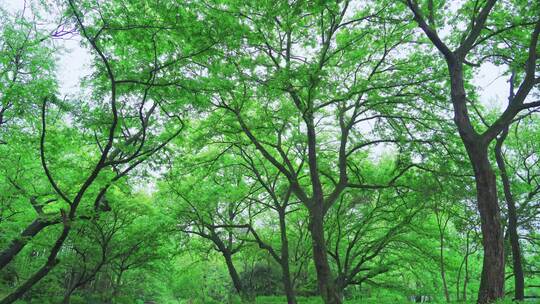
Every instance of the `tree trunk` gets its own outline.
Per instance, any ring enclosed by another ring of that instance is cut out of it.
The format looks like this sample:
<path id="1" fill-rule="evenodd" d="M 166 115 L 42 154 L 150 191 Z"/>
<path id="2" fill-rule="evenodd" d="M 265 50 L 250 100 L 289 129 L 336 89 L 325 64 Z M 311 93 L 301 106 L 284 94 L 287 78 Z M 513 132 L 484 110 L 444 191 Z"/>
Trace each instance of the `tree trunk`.
<path id="1" fill-rule="evenodd" d="M 62 303 L 65 304 L 69 304 L 70 302 L 70 300 L 71 296 L 75 289 L 71 288 L 70 288 L 65 292 Z"/>
<path id="2" fill-rule="evenodd" d="M 22 297 L 27 291 L 37 283 L 51 271 L 60 261 L 56 258 L 64 242 L 68 236 L 70 231 L 70 225 L 65 223 L 64 228 L 61 234 L 55 243 L 49 255 L 46 263 L 35 273 L 20 286 L 12 293 L 5 297 L 0 303 L 1 304 L 10 304 L 16 301 Z"/>
<path id="3" fill-rule="evenodd" d="M 347 286 L 347 279 L 344 274 L 339 274 L 341 275 L 338 275 L 335 281 L 336 290 L 336 294 L 339 299 L 343 301 L 344 299 L 344 291 Z"/>
<path id="4" fill-rule="evenodd" d="M 450 302 L 450 297 L 448 289 L 448 287 L 446 279 L 446 275 L 444 257 L 444 228 L 440 227 L 441 223 L 439 223 L 440 249 L 440 267 L 441 277 L 443 285 L 445 298 L 448 303 Z"/>
<path id="5" fill-rule="evenodd" d="M 511 191 L 511 187 L 506 168 L 506 165 L 502 153 L 502 145 L 508 133 L 508 128 L 506 128 L 501 135 L 501 136 L 497 141 L 495 148 L 495 154 L 498 167 L 499 168 L 506 202 L 508 210 L 508 231 L 511 245 L 515 291 L 515 300 L 524 301 L 524 276 L 522 264 L 522 259 L 517 230 L 517 215 L 515 202 Z"/>
<path id="6" fill-rule="evenodd" d="M 467 302 L 467 286 L 469 279 L 469 277 L 468 258 L 470 254 L 469 251 L 469 233 L 467 233 L 466 246 L 465 265 L 465 270 L 463 286 L 463 301 Z"/>
<path id="7" fill-rule="evenodd" d="M 114 283 L 113 289 L 113 293 L 112 291 L 110 302 L 113 303 L 114 299 L 119 295 L 120 287 L 122 283 L 122 277 L 125 270 L 123 269 L 124 262 L 122 262 L 122 266 L 121 266 L 117 277 Z"/>
<path id="8" fill-rule="evenodd" d="M 233 282 L 233 284 L 237 293 L 243 297 L 245 294 L 240 278 L 232 260 L 232 255 L 227 251 L 223 251 L 222 253 L 224 257 L 227 267 L 230 276 Z"/>
<path id="9" fill-rule="evenodd" d="M 282 267 L 283 277 L 284 291 L 287 299 L 287 303 L 290 304 L 296 304 L 297 302 L 293 284 L 292 283 L 290 276 L 290 272 L 289 265 L 288 261 L 283 261 Z"/>
<path id="10" fill-rule="evenodd" d="M 466 301 L 466 289 L 468 277 L 468 267 L 469 245 L 469 237 L 470 231 L 469 229 L 466 233 L 466 243 L 465 250 L 466 250 L 458 271 L 456 286 L 456 301 L 458 302 L 462 301 Z M 464 272 L 463 287 L 463 299 L 460 299 L 461 295 L 460 290 L 460 284 L 462 269 L 465 268 Z"/>
<path id="11" fill-rule="evenodd" d="M 66 275 L 66 281 L 65 285 L 66 285 L 64 293 L 64 297 L 62 303 L 65 304 L 69 304 L 70 302 L 70 298 L 75 289 L 74 285 L 75 276 L 76 276 L 75 272 L 72 268 L 69 272 L 69 276 Z"/>
<path id="12" fill-rule="evenodd" d="M 463 301 L 467 302 L 467 286 L 469 279 L 468 259 L 468 258 L 470 254 L 469 249 L 469 232 L 467 232 L 466 243 L 465 265 L 465 270 L 463 286 Z"/>
<path id="13" fill-rule="evenodd" d="M 287 300 L 288 304 L 297 304 L 293 283 L 292 285 L 290 270 L 289 259 L 289 253 L 287 231 L 286 227 L 285 214 L 285 210 L 280 210 L 279 213 L 280 230 L 281 238 L 281 258 L 280 262 L 282 270 L 282 278 L 284 286 L 284 290 Z"/>
<path id="14" fill-rule="evenodd" d="M 454 120 L 474 171 L 477 196 L 477 203 L 481 221 L 482 241 L 484 251 L 482 272 L 477 303 L 489 303 L 504 297 L 504 258 L 503 235 L 500 220 L 500 211 L 498 203 L 496 178 L 489 161 L 488 152 L 489 141 L 483 136 L 477 133 L 473 126 L 468 113 L 466 92 L 464 82 L 463 64 L 459 58 L 447 59 L 451 83 L 451 96 L 454 113 Z"/>
<path id="15" fill-rule="evenodd" d="M 0 270 L 10 263 L 13 258 L 22 250 L 27 243 L 29 239 L 33 238 L 36 235 L 42 230 L 48 226 L 52 224 L 52 222 L 48 222 L 38 218 L 28 225 L 24 230 L 19 237 L 13 240 L 6 249 L 3 250 L 0 254 Z"/>
<path id="16" fill-rule="evenodd" d="M 313 245 L 313 256 L 315 264 L 317 276 L 319 292 L 325 303 L 326 304 L 341 304 L 341 299 L 339 298 L 329 265 L 327 255 L 327 248 L 324 234 L 323 217 L 323 206 L 322 202 L 316 203 L 310 209 L 310 224 L 309 226 Z"/>
<path id="17" fill-rule="evenodd" d="M 498 203 L 497 193 L 496 178 L 489 161 L 487 147 L 479 145 L 473 147 L 467 146 L 467 150 L 473 166 L 475 175 L 478 205 L 481 221 L 481 229 L 483 237 L 482 242 L 484 252 L 483 265 L 478 298 L 478 303 L 490 303 L 504 297 L 504 258 L 503 235 L 501 225 L 500 211 Z"/>

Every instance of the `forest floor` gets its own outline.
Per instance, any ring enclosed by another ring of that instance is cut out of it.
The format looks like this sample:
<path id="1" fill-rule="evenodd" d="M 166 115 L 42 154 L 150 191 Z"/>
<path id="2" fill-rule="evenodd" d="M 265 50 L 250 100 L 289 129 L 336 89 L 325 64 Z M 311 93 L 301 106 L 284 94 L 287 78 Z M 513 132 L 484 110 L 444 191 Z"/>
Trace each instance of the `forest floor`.
<path id="1" fill-rule="evenodd" d="M 346 304 L 406 304 L 415 303 L 405 299 L 387 298 L 382 299 L 378 298 L 364 298 L 362 299 L 348 300 L 343 303 Z M 255 304 L 282 304 L 287 302 L 285 297 L 273 296 L 266 296 L 264 297 L 257 297 Z M 297 299 L 299 304 L 323 304 L 322 298 L 316 297 L 298 297 Z M 514 303 L 510 299 L 497 302 L 497 304 L 507 304 Z M 477 302 L 472 300 L 465 302 L 460 301 L 459 303 L 466 304 L 470 303 L 472 304 Z M 426 303 L 447 303 L 444 301 L 431 301 Z M 524 301 L 527 303 L 540 303 L 537 299 L 534 301 Z"/>

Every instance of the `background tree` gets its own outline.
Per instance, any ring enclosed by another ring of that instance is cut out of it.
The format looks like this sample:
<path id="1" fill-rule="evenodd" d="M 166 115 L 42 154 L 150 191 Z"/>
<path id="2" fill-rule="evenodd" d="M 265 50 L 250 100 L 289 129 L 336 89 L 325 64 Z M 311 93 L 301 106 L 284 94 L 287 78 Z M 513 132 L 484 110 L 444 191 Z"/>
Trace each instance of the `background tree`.
<path id="1" fill-rule="evenodd" d="M 536 114 L 520 117 L 520 121 L 515 124 L 512 134 L 510 134 L 509 128 L 505 129 L 497 139 L 494 149 L 497 165 L 500 172 L 500 179 L 503 187 L 503 191 L 506 204 L 507 218 L 507 226 L 506 233 L 508 237 L 511 249 L 513 278 L 514 282 L 514 298 L 517 300 L 525 300 L 525 271 L 523 265 L 525 263 L 520 242 L 521 238 L 518 231 L 522 230 L 527 234 L 536 232 L 535 224 L 529 222 L 535 217 L 538 212 L 536 207 L 530 204 L 540 191 L 540 187 L 538 184 L 537 171 L 534 167 L 538 160 L 534 156 L 532 150 L 535 142 L 534 137 L 530 140 L 515 142 L 516 139 L 530 136 L 530 128 L 535 126 L 538 118 Z M 502 151 L 507 137 L 514 137 L 514 144 L 520 145 L 514 148 L 510 147 L 505 147 L 506 153 Z M 511 168 L 514 173 L 515 178 L 510 177 L 510 173 L 507 167 L 508 162 L 512 163 Z M 520 183 L 526 187 L 523 188 L 519 186 Z"/>
<path id="2" fill-rule="evenodd" d="M 531 15 L 527 13 L 530 8 L 523 3 L 515 3 L 509 8 L 499 5 L 504 10 L 497 13 L 496 0 L 491 0 L 479 5 L 476 1 L 466 2 L 463 7 L 471 14 L 459 15 L 456 24 L 464 25 L 465 30 L 451 29 L 455 36 L 451 42 L 444 42 L 437 32 L 444 19 L 451 15 L 446 12 L 442 13 L 431 0 L 427 9 L 422 10 L 416 1 L 408 0 L 407 4 L 414 16 L 416 22 L 432 43 L 444 57 L 448 67 L 450 95 L 454 111 L 454 120 L 474 170 L 479 213 L 481 218 L 484 253 L 484 265 L 478 299 L 479 303 L 488 303 L 504 296 L 504 254 L 500 212 L 498 203 L 496 177 L 489 159 L 488 146 L 495 140 L 496 136 L 511 124 L 513 119 L 520 111 L 540 105 L 538 102 L 527 102 L 527 97 L 539 79 L 536 75 L 538 38 L 540 31 L 540 21 L 536 14 Z M 469 107 L 474 108 L 474 101 L 466 91 L 467 80 L 465 73 L 465 65 L 478 66 L 485 62 L 492 62 L 498 65 L 507 65 L 513 76 L 517 73 L 520 80 L 516 85 L 517 91 L 513 92 L 515 77 L 510 77 L 511 87 L 510 99 L 507 106 L 501 114 L 484 129 L 480 129 L 473 124 L 469 112 Z M 520 41 L 510 44 L 509 49 L 513 49 L 514 53 L 502 60 L 497 60 L 500 54 L 497 47 L 492 45 L 504 40 L 505 35 L 512 32 L 527 36 Z M 513 20 L 507 12 L 511 9 L 522 11 L 525 20 Z"/>
<path id="3" fill-rule="evenodd" d="M 326 303 L 340 303 L 328 259 L 324 230 L 324 216 L 346 188 L 378 188 L 365 182 L 350 160 L 358 151 L 382 143 L 398 143 L 419 140 L 402 133 L 386 131 L 399 129 L 399 125 L 414 124 L 417 118 L 402 114 L 408 106 L 412 106 L 409 88 L 424 81 L 412 76 L 421 75 L 422 65 L 410 65 L 412 58 L 398 58 L 396 49 L 406 44 L 410 28 L 395 20 L 391 13 L 395 7 L 389 3 L 370 5 L 353 12 L 348 0 L 334 5 L 306 6 L 296 3 L 292 8 L 288 5 L 274 6 L 254 6 L 243 3 L 230 3 L 225 10 L 231 17 L 243 21 L 236 28 L 245 37 L 240 50 L 235 43 L 230 55 L 224 55 L 222 68 L 212 71 L 221 81 L 213 100 L 216 107 L 228 112 L 231 129 L 225 132 L 237 133 L 239 129 L 245 136 L 237 138 L 242 143 L 249 141 L 268 162 L 274 166 L 287 178 L 292 192 L 309 211 L 314 260 L 318 276 L 319 290 Z M 305 170 L 300 170 L 298 165 L 304 162 L 302 151 L 307 153 Z M 403 173 L 398 171 L 387 183 L 393 183 Z M 374 132 L 361 132 L 364 125 L 373 127 Z M 402 172 L 413 167 L 402 163 Z M 312 28 L 302 26 L 305 24 L 318 24 Z M 251 28 L 247 32 L 246 23 Z"/>
<path id="4" fill-rule="evenodd" d="M 243 226 L 248 221 L 253 206 L 247 199 L 257 188 L 249 184 L 243 175 L 234 170 L 235 164 L 229 164 L 225 163 L 216 163 L 217 168 L 208 168 L 204 166 L 198 168 L 178 166 L 170 172 L 163 190 L 170 205 L 171 210 L 177 223 L 177 229 L 182 232 L 202 237 L 210 242 L 212 248 L 222 254 L 235 290 L 243 297 L 248 297 L 240 281 L 239 272 L 233 261 L 233 256 L 239 252 L 245 244 L 243 235 L 249 233 L 249 229 Z M 172 197 L 167 194 L 171 193 Z M 253 212 L 257 212 L 256 208 Z"/>

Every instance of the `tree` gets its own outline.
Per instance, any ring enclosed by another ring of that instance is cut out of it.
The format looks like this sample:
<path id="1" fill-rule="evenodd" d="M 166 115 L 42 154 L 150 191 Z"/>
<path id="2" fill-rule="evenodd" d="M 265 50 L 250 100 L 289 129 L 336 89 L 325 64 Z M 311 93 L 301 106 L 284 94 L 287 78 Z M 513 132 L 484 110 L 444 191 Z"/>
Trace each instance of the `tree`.
<path id="1" fill-rule="evenodd" d="M 525 191 L 525 197 L 522 202 L 516 202 L 515 195 L 522 196 L 522 193 L 514 191 L 512 185 L 517 183 L 512 183 L 507 166 L 507 158 L 503 152 L 503 147 L 505 142 L 509 135 L 509 128 L 505 128 L 497 139 L 494 148 L 495 156 L 498 168 L 500 172 L 500 179 L 502 183 L 504 196 L 507 208 L 507 233 L 509 237 L 512 257 L 512 266 L 514 281 L 514 298 L 521 301 L 525 299 L 525 277 L 523 265 L 523 257 L 518 229 L 528 220 L 523 220 L 523 211 L 535 213 L 534 207 L 528 206 L 529 203 L 540 191 L 533 166 L 530 166 L 528 160 L 533 154 L 525 148 L 525 154 L 522 154 L 523 149 L 517 147 L 512 148 L 508 147 L 510 151 L 517 148 L 515 156 L 517 163 L 512 165 L 513 169 L 516 173 L 520 171 L 525 172 L 526 176 L 523 180 L 529 187 Z M 519 118 L 519 122 L 515 126 L 514 136 L 518 138 L 523 136 L 527 136 L 529 127 L 534 126 L 537 119 L 533 114 L 530 118 L 528 114 Z M 523 175 L 517 174 L 518 178 L 524 177 Z"/>
<path id="2" fill-rule="evenodd" d="M 2 22 L 1 30 L 2 43 L 0 47 L 0 92 L 0 143 L 2 147 L 2 161 L 7 164 L 25 164 L 20 166 L 8 167 L 3 168 L 2 185 L 5 185 L 3 193 L 9 194 L 1 197 L 6 200 L 2 210 L 10 210 L 17 196 L 24 195 L 36 212 L 41 215 L 40 205 L 47 204 L 40 201 L 42 197 L 28 193 L 18 184 L 17 177 L 20 176 L 19 172 L 29 167 L 27 154 L 20 146 L 24 141 L 34 139 L 27 128 L 32 128 L 35 122 L 34 115 L 39 115 L 38 100 L 53 93 L 57 85 L 53 75 L 55 67 L 50 58 L 53 49 L 49 42 L 50 36 L 61 35 L 56 32 L 50 33 L 44 33 L 36 28 L 35 21 L 29 21 L 22 11 L 12 18 L 5 11 L 0 11 Z M 34 221 L 13 241 L 11 245 L 0 253 L 0 269 L 4 268 L 24 245 L 26 238 L 30 238 L 49 225 L 56 221 L 42 218 Z M 9 157 L 11 155 L 19 155 L 18 159 Z M 2 215 L 2 220 L 11 215 Z M 13 145 L 9 145 L 9 140 L 13 140 Z M 43 73 L 35 73 L 36 69 Z"/>
<path id="3" fill-rule="evenodd" d="M 400 132 L 418 121 L 415 116 L 403 115 L 406 108 L 413 105 L 410 88 L 425 81 L 412 76 L 421 75 L 422 65 L 410 65 L 412 58 L 398 58 L 395 53 L 408 40 L 409 28 L 389 16 L 395 7 L 389 3 L 367 6 L 352 13 L 349 1 L 333 5 L 304 5 L 299 2 L 293 5 L 265 6 L 231 2 L 224 10 L 232 17 L 243 21 L 234 29 L 244 37 L 240 50 L 237 44 L 232 45 L 231 55 L 224 56 L 222 66 L 213 69 L 214 78 L 220 78 L 219 93 L 213 96 L 213 105 L 229 114 L 225 122 L 231 125 L 225 132 L 236 133 L 240 131 L 245 135 L 236 139 L 241 143 L 250 142 L 265 159 L 285 176 L 293 193 L 307 209 L 310 215 L 310 230 L 320 293 L 326 303 L 341 303 L 328 260 L 324 229 L 324 217 L 346 188 L 380 188 L 393 183 L 407 170 L 413 168 L 413 164 L 403 164 L 393 177 L 382 185 L 371 185 L 363 183 L 361 172 L 355 172 L 355 165 L 350 159 L 361 150 L 383 143 L 400 143 L 420 140 Z M 375 124 L 375 132 L 361 132 L 361 125 Z M 302 26 L 308 24 L 321 25 L 313 28 Z M 304 160 L 306 164 L 304 171 L 300 166 Z"/>
<path id="4" fill-rule="evenodd" d="M 62 188 L 48 162 L 46 151 L 47 121 L 46 111 L 48 103 L 62 104 L 54 97 L 49 95 L 42 96 L 41 106 L 41 130 L 39 145 L 41 164 L 46 177 L 55 194 L 65 205 L 61 207 L 59 211 L 60 215 L 52 222 L 38 218 L 22 232 L 22 236 L 11 241 L 7 248 L 2 253 L 1 266 L 7 265 L 20 251 L 26 243 L 28 237 L 32 237 L 51 224 L 56 223 L 61 223 L 63 228 L 50 250 L 46 263 L 40 268 L 25 282 L 9 295 L 0 303 L 12 303 L 49 273 L 59 263 L 57 256 L 69 235 L 72 227 L 71 223 L 77 219 L 77 210 L 91 188 L 97 181 L 101 181 L 101 185 L 94 195 L 93 205 L 98 209 L 104 196 L 111 184 L 123 177 L 138 165 L 160 149 L 180 132 L 181 125 L 172 132 L 168 132 L 162 129 L 151 130 L 149 126 L 156 124 L 150 118 L 161 110 L 162 114 L 167 113 L 149 93 L 151 86 L 145 86 L 137 92 L 133 90 L 129 94 L 139 94 L 140 100 L 130 100 L 126 93 L 117 90 L 117 81 L 115 72 L 112 68 L 110 59 L 103 53 L 97 36 L 92 36 L 83 23 L 80 13 L 71 1 L 70 3 L 79 29 L 94 51 L 102 67 L 101 76 L 109 82 L 110 103 L 108 109 L 98 101 L 95 108 L 89 107 L 89 112 L 95 115 L 90 121 L 90 127 L 83 122 L 80 126 L 84 126 L 93 131 L 94 143 L 94 149 L 87 152 L 94 160 L 89 162 L 90 170 L 85 174 L 77 176 L 76 180 L 67 182 L 76 184 L 69 192 Z M 88 140 L 89 134 L 80 134 L 83 139 Z M 108 175 L 105 181 L 101 180 L 102 175 Z M 43 216 L 38 207 L 38 216 Z M 161 126 L 167 126 L 166 122 L 161 122 Z M 99 113 L 108 113 L 108 117 Z M 123 104 L 119 109 L 118 104 Z"/>
<path id="5" fill-rule="evenodd" d="M 335 266 L 337 275 L 335 281 L 338 292 L 342 298 L 346 288 L 355 285 L 359 286 L 373 280 L 379 275 L 393 271 L 395 267 L 393 259 L 389 258 L 392 254 L 392 244 L 399 240 L 401 236 L 408 233 L 408 226 L 417 214 L 425 207 L 425 203 L 419 204 L 414 204 L 414 190 L 410 189 L 410 185 L 400 185 L 389 189 L 369 190 L 355 190 L 344 193 L 340 198 L 335 209 L 330 212 L 328 220 L 327 238 L 329 253 Z M 374 174 L 380 174 L 379 178 L 383 179 L 385 168 L 392 168 L 391 160 L 383 158 L 377 163 L 378 173 L 372 172 L 374 164 L 364 164 L 363 172 L 370 172 Z M 385 173 L 392 177 L 392 169 Z M 424 200 L 428 200 L 429 195 L 423 195 Z M 409 179 L 414 179 L 409 175 Z"/>
<path id="6" fill-rule="evenodd" d="M 292 192 L 279 170 L 272 166 L 268 169 L 266 161 L 257 158 L 256 151 L 249 151 L 248 147 L 236 147 L 243 161 L 242 166 L 248 170 L 250 178 L 254 179 L 264 189 L 263 196 L 259 195 L 253 195 L 250 199 L 277 214 L 280 240 L 279 239 L 280 246 L 278 250 L 275 250 L 273 245 L 267 241 L 263 240 L 257 231 L 254 222 L 258 222 L 257 218 L 250 218 L 247 227 L 251 233 L 259 247 L 267 251 L 276 262 L 280 265 L 281 269 L 283 287 L 289 304 L 293 304 L 297 303 L 295 294 L 293 278 L 291 274 L 290 260 L 289 241 L 287 230 L 287 215 L 295 211 L 294 206 L 299 203 L 292 200 Z"/>
<path id="7" fill-rule="evenodd" d="M 447 15 L 437 11 L 437 7 L 433 1 L 429 1 L 427 19 L 416 1 L 407 0 L 407 4 L 420 28 L 443 56 L 447 64 L 450 83 L 450 95 L 454 111 L 454 120 L 474 170 L 479 213 L 481 218 L 484 254 L 484 264 L 478 296 L 478 303 L 489 303 L 504 296 L 504 254 L 500 212 L 498 202 L 496 178 L 491 165 L 488 152 L 490 143 L 494 141 L 497 135 L 510 125 L 513 119 L 520 111 L 540 105 L 538 102 L 527 102 L 527 97 L 539 79 L 536 75 L 538 37 L 540 33 L 540 22 L 537 15 L 533 15 L 526 21 L 513 21 L 508 25 L 497 18 L 492 18 L 493 25 L 487 22 L 495 6 L 496 0 L 488 0 L 480 7 L 477 2 L 465 3 L 471 14 L 461 22 L 467 27 L 465 31 L 453 31 L 459 41 L 453 51 L 451 45 L 443 41 L 437 32 L 437 26 L 441 24 L 441 18 Z M 519 73 L 521 80 L 515 93 L 514 86 L 515 77 L 511 77 L 511 92 L 507 108 L 484 130 L 480 131 L 474 126 L 469 113 L 469 105 L 474 102 L 468 98 L 464 65 L 478 65 L 499 55 L 496 49 L 485 55 L 477 50 L 516 28 L 522 31 L 527 31 L 533 27 L 528 37 L 525 60 L 521 60 L 518 56 L 508 58 L 515 73 Z M 479 62 L 471 64 L 467 56 L 477 54 L 484 57 L 479 58 Z M 529 9 L 517 4 L 514 9 L 520 10 Z"/>
<path id="8" fill-rule="evenodd" d="M 237 268 L 234 263 L 233 258 L 245 245 L 242 235 L 249 233 L 248 229 L 243 226 L 251 211 L 252 205 L 246 198 L 258 188 L 247 183 L 243 175 L 233 169 L 235 165 L 226 164 L 214 171 L 205 167 L 199 168 L 186 169 L 180 166 L 174 169 L 167 178 L 163 193 L 172 193 L 172 198 L 168 194 L 166 198 L 177 222 L 177 230 L 201 237 L 211 242 L 211 247 L 222 255 L 226 265 L 235 290 L 241 297 L 248 297 L 242 285 Z"/>
<path id="9" fill-rule="evenodd" d="M 127 255 L 136 255 L 139 248 L 143 247 L 141 243 L 137 243 L 137 246 L 128 246 L 119 241 L 119 237 L 128 238 L 122 234 L 127 234 L 126 230 L 132 226 L 135 219 L 132 214 L 136 215 L 137 209 L 124 205 L 118 201 L 114 201 L 114 209 L 98 217 L 91 218 L 87 221 L 80 221 L 75 224 L 75 230 L 76 237 L 66 246 L 72 255 L 66 265 L 68 274 L 66 279 L 63 303 L 70 303 L 70 299 L 73 293 L 78 289 L 92 282 L 100 272 L 115 261 L 115 259 L 120 259 Z M 124 197 L 125 200 L 129 200 L 129 197 Z M 149 258 L 147 262 L 151 262 Z M 110 199 L 111 195 L 107 197 Z"/>

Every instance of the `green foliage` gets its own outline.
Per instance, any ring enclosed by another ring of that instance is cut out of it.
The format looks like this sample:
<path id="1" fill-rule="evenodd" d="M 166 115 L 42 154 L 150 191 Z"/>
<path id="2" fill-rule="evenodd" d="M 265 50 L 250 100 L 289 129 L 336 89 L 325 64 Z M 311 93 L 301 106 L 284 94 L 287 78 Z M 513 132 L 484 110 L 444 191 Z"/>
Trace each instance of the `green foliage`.
<path id="1" fill-rule="evenodd" d="M 0 303 L 140 303 L 193 304 L 286 303 L 293 293 L 299 304 L 323 303 L 318 286 L 331 285 L 343 303 L 475 303 L 482 271 L 483 242 L 470 149 L 452 120 L 455 95 L 447 73 L 449 67 L 421 31 L 404 1 L 253 1 L 231 0 L 185 1 L 71 0 L 67 1 L 27 1 L 22 11 L 12 12 L 0 3 L 0 248 L 4 265 L 0 273 Z M 509 117 L 509 134 L 502 149 L 515 202 L 527 296 L 538 297 L 539 272 L 540 120 L 535 107 L 505 110 L 506 97 L 495 106 L 484 103 L 484 89 L 475 82 L 487 64 L 498 69 L 514 83 L 514 95 L 527 91 L 529 105 L 538 95 L 538 59 L 527 65 L 533 49 L 531 35 L 538 18 L 538 4 L 527 1 L 504 1 L 496 3 L 463 62 L 463 85 L 467 118 L 478 136 Z M 416 1 L 418 11 L 452 51 L 466 40 L 485 1 L 432 1 Z M 80 90 L 66 95 L 57 79 L 59 61 L 71 60 L 62 40 L 73 38 L 92 56 L 87 76 L 80 81 Z M 513 293 L 510 243 L 506 245 L 506 295 Z M 500 179 L 497 185 L 504 229 L 510 215 Z M 530 92 L 518 87 L 528 76 L 533 71 Z"/>

